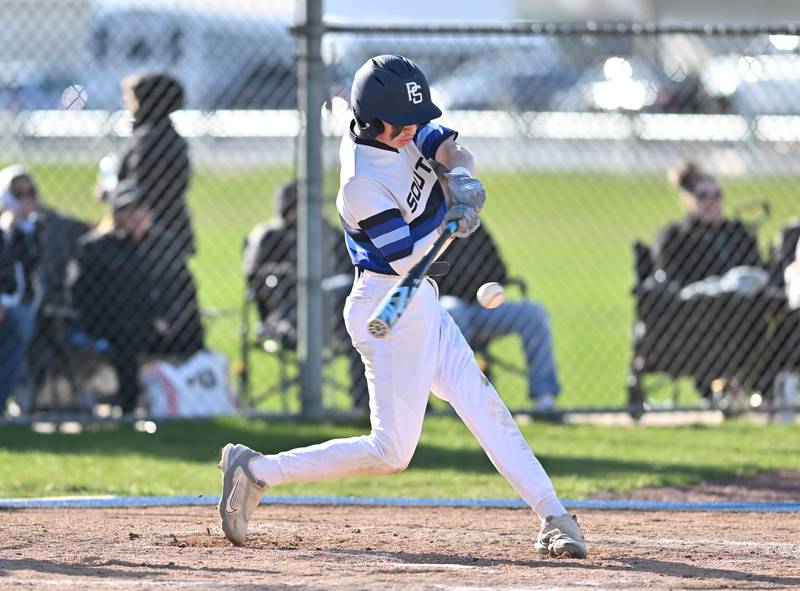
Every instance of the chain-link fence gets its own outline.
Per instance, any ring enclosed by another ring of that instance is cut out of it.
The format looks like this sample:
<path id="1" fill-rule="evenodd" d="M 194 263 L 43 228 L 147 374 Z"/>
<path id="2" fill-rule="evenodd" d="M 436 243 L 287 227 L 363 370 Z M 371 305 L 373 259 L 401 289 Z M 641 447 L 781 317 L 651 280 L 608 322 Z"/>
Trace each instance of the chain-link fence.
<path id="1" fill-rule="evenodd" d="M 489 195 L 481 233 L 459 243 L 445 255 L 452 269 L 438 278 L 445 306 L 458 322 L 502 396 L 513 409 L 630 409 L 708 406 L 727 410 L 789 404 L 796 388 L 797 322 L 793 309 L 795 228 L 800 47 L 796 29 L 590 25 L 539 25 L 487 28 L 383 28 L 329 27 L 323 41 L 325 103 L 321 113 L 324 136 L 324 343 L 323 405 L 326 410 L 363 409 L 367 398 L 363 370 L 345 332 L 340 312 L 353 277 L 333 199 L 338 187 L 338 145 L 352 118 L 348 105 L 352 74 L 370 56 L 392 52 L 412 58 L 427 73 L 433 99 L 445 113 L 438 122 L 459 132 L 459 141 L 473 153 Z M 73 13 L 47 16 L 78 35 L 41 38 L 21 54 L 18 43 L 4 43 L 0 160 L 25 166 L 2 174 L 4 242 L 2 393 L 25 411 L 97 408 L 98 402 L 156 406 L 168 413 L 221 411 L 233 396 L 249 409 L 299 412 L 297 348 L 297 140 L 302 119 L 297 113 L 297 58 L 287 19 L 261 13 L 237 14 L 129 4 L 104 8 L 76 1 Z M 493 311 L 477 305 L 474 294 L 487 281 L 506 285 L 506 303 Z M 13 16 L 33 40 L 37 2 Z"/>

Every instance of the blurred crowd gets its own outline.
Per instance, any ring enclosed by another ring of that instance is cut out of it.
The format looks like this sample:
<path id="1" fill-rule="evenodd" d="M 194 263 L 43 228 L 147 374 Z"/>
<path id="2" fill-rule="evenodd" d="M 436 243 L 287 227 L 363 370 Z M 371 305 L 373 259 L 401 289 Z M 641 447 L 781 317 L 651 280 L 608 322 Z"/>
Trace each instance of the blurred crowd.
<path id="1" fill-rule="evenodd" d="M 186 199 L 190 170 L 187 143 L 174 129 L 169 115 L 183 105 L 183 88 L 174 78 L 159 74 L 138 74 L 121 81 L 125 106 L 133 116 L 133 133 L 118 153 L 105 158 L 95 196 L 106 204 L 107 215 L 94 222 L 74 219 L 48 207 L 40 195 L 34 175 L 22 165 L 12 165 L 0 172 L 2 196 L 2 304 L 0 314 L 0 408 L 6 410 L 7 398 L 16 393 L 17 411 L 36 411 L 42 390 L 60 378 L 74 379 L 75 368 L 67 368 L 65 358 L 78 348 L 105 358 L 114 370 L 117 387 L 114 402 L 124 415 L 132 413 L 139 403 L 140 386 L 138 374 L 144 356 L 187 356 L 204 349 L 204 338 L 194 281 L 186 263 L 196 250 Z"/>
<path id="2" fill-rule="evenodd" d="M 184 89 L 175 77 L 147 72 L 122 79 L 122 102 L 133 117 L 133 133 L 117 152 L 102 158 L 94 197 L 105 203 L 106 213 L 100 220 L 78 220 L 48 207 L 34 174 L 20 163 L 0 170 L 0 408 L 15 415 L 47 408 L 46 392 L 66 380 L 74 398 L 91 366 L 101 359 L 114 373 L 113 403 L 120 414 L 129 415 L 148 404 L 142 397 L 142 366 L 150 359 L 174 360 L 178 364 L 207 349 L 196 285 L 188 264 L 197 247 L 186 197 L 192 172 L 187 143 L 174 127 L 170 115 L 185 105 Z M 756 222 L 724 214 L 724 190 L 714 175 L 691 161 L 668 172 L 686 216 L 664 226 L 651 245 L 639 244 L 636 251 L 637 284 L 635 289 L 637 313 L 629 385 L 631 405 L 643 409 L 647 404 L 642 377 L 649 372 L 664 372 L 674 378 L 690 375 L 705 404 L 732 409 L 732 396 L 751 391 L 770 399 L 785 372 L 794 372 L 800 363 L 796 343 L 800 330 L 793 310 L 800 305 L 800 261 L 796 256 L 800 227 L 787 225 L 767 260 L 760 254 Z M 524 374 L 532 407 L 541 414 L 555 412 L 561 388 L 548 313 L 542 304 L 529 297 L 526 283 L 510 273 L 488 228 L 484 226 L 469 240 L 456 240 L 442 256 L 450 271 L 436 275 L 443 303 L 483 362 L 484 373 L 492 372 L 491 342 L 503 336 L 517 335 L 524 353 Z M 244 241 L 243 264 L 247 303 L 257 310 L 257 341 L 293 351 L 297 344 L 297 182 L 291 180 L 277 189 L 275 217 L 253 228 Z M 326 336 L 334 351 L 348 357 L 352 408 L 368 413 L 368 398 L 362 363 L 341 323 L 341 310 L 352 280 L 349 259 L 338 229 L 326 222 L 324 232 L 326 258 L 324 291 L 335 321 Z M 519 291 L 495 309 L 483 308 L 475 298 L 479 286 L 492 281 Z"/>
<path id="3" fill-rule="evenodd" d="M 795 392 L 779 392 L 785 373 L 794 374 L 800 365 L 797 341 L 800 331 L 796 309 L 799 303 L 794 295 L 800 287 L 796 275 L 800 229 L 795 222 L 787 223 L 765 259 L 759 248 L 757 230 L 770 211 L 767 201 L 747 204 L 755 213 L 727 216 L 724 210 L 724 190 L 715 176 L 691 160 L 668 171 L 667 179 L 675 189 L 685 213 L 680 220 L 666 224 L 658 233 L 651 247 L 638 243 L 636 253 L 637 284 L 634 290 L 637 306 L 637 324 L 634 331 L 633 356 L 629 381 L 631 404 L 644 409 L 647 399 L 642 384 L 643 373 L 662 372 L 674 378 L 691 377 L 703 404 L 734 414 L 779 398 L 795 398 Z"/>

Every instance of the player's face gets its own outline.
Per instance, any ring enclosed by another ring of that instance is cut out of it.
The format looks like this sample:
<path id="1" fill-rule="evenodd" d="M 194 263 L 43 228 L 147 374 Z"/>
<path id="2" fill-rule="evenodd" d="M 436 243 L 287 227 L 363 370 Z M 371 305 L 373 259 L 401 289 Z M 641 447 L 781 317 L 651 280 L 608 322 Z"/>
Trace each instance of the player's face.
<path id="1" fill-rule="evenodd" d="M 418 127 L 417 125 L 395 126 L 388 123 L 384 122 L 384 132 L 377 137 L 378 140 L 392 147 L 399 149 L 404 147 L 412 142 Z"/>

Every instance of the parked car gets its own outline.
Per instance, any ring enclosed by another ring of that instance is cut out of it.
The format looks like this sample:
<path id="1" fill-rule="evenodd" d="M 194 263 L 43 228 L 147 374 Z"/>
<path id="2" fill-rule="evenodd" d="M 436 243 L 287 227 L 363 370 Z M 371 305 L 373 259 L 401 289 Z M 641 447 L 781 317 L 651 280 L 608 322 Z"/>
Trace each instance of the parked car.
<path id="1" fill-rule="evenodd" d="M 72 82 L 66 75 L 42 71 L 36 65 L 23 62 L 4 62 L 0 68 L 0 110 L 15 112 L 33 110 L 60 109 L 61 96 Z"/>
<path id="2" fill-rule="evenodd" d="M 637 55 L 623 57 L 614 56 L 586 69 L 572 87 L 554 96 L 551 106 L 552 110 L 571 111 L 613 111 L 687 113 L 718 113 L 727 111 L 726 103 L 708 95 L 696 75 L 689 73 L 685 75 L 669 77 L 658 64 Z"/>
<path id="3" fill-rule="evenodd" d="M 445 109 L 471 109 L 544 110 L 548 108 L 555 93 L 568 87 L 577 80 L 579 72 L 574 66 L 564 62 L 554 38 L 537 37 L 534 44 L 524 47 L 515 47 L 500 51 L 488 51 L 480 57 L 469 61 L 432 83 L 432 96 L 435 102 Z"/>
<path id="4" fill-rule="evenodd" d="M 710 95 L 724 99 L 730 103 L 732 110 L 747 117 L 764 114 L 775 115 L 800 115 L 800 55 L 792 52 L 751 55 L 742 55 L 730 54 L 710 60 L 702 74 L 702 81 L 706 90 Z"/>

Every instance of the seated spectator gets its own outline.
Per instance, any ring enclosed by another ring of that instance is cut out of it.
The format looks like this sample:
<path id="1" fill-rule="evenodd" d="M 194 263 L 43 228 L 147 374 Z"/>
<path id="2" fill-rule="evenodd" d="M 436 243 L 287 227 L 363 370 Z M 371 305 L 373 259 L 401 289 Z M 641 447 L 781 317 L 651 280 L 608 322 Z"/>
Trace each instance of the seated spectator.
<path id="1" fill-rule="evenodd" d="M 784 272 L 784 279 L 787 298 L 790 309 L 800 309 L 800 241 L 798 241 L 794 260 L 787 266 Z"/>
<path id="2" fill-rule="evenodd" d="M 525 353 L 528 376 L 528 394 L 535 403 L 537 411 L 552 412 L 560 388 L 554 358 L 551 334 L 547 312 L 541 304 L 530 300 L 508 301 L 493 309 L 484 308 L 475 300 L 479 286 L 489 282 L 505 283 L 507 279 L 507 271 L 496 246 L 484 223 L 469 238 L 453 241 L 441 259 L 448 262 L 451 268 L 445 275 L 436 278 L 439 288 L 442 306 L 449 312 L 471 346 L 475 348 L 495 338 L 509 334 L 516 334 L 520 336 Z"/>
<path id="3" fill-rule="evenodd" d="M 7 400 L 19 385 L 24 374 L 24 359 L 33 333 L 36 305 L 37 283 L 37 268 L 39 260 L 39 249 L 36 219 L 37 191 L 32 177 L 21 165 L 12 165 L 0 171 L 0 244 L 4 253 L 4 262 L 5 287 L 0 304 L 3 310 L 0 325 L 0 415 L 4 411 Z"/>
<path id="4" fill-rule="evenodd" d="M 780 383 L 779 376 L 782 372 L 800 373 L 800 303 L 800 246 L 794 226 L 788 232 L 784 232 L 784 237 L 795 242 L 790 250 L 789 244 L 784 244 L 787 253 L 791 250 L 792 254 L 786 255 L 787 264 L 775 267 L 781 270 L 781 281 L 784 287 L 787 307 L 786 313 L 776 316 L 778 323 L 769 341 L 767 349 L 762 357 L 760 381 L 756 384 L 765 395 L 765 400 L 771 401 L 777 385 Z"/>
<path id="5" fill-rule="evenodd" d="M 186 259 L 196 252 L 194 235 L 186 199 L 191 170 L 187 142 L 175 129 L 169 115 L 182 107 L 184 102 L 184 90 L 180 82 L 168 75 L 155 73 L 141 73 L 128 76 L 122 80 L 121 87 L 124 106 L 133 116 L 133 132 L 118 154 L 104 158 L 100 167 L 102 177 L 96 191 L 101 200 L 118 182 L 129 180 L 135 183 L 151 213 L 156 231 L 164 230 L 168 237 L 178 242 L 179 249 Z"/>
<path id="6" fill-rule="evenodd" d="M 723 213 L 723 191 L 714 177 L 698 168 L 696 164 L 688 162 L 668 173 L 669 182 L 678 189 L 686 214 L 682 220 L 668 224 L 659 233 L 653 246 L 653 253 L 656 271 L 663 271 L 666 280 L 682 286 L 705 279 L 712 275 L 720 276 L 737 266 L 763 266 L 756 238 L 741 221 L 726 218 Z"/>
<path id="7" fill-rule="evenodd" d="M 0 322 L 1 322 L 6 305 L 13 303 L 13 299 L 17 291 L 16 265 L 10 249 L 4 239 L 0 244 Z"/>
<path id="8" fill-rule="evenodd" d="M 253 228 L 246 238 L 243 255 L 243 268 L 248 286 L 252 291 L 262 324 L 262 337 L 273 337 L 283 342 L 284 346 L 292 347 L 296 346 L 297 330 L 297 211 L 298 188 L 295 180 L 278 187 L 274 199 L 275 217 Z M 328 300 L 336 309 L 331 326 L 326 327 L 337 341 L 350 341 L 344 326 L 342 313 L 344 302 L 352 282 L 352 268 L 345 244 L 339 232 L 323 219 L 323 241 L 325 257 L 323 272 L 323 277 L 346 276 L 346 280 L 338 294 Z M 347 349 L 350 355 L 351 395 L 354 409 L 365 410 L 368 405 L 368 395 L 362 362 L 356 349 L 351 346 Z"/>
<path id="9" fill-rule="evenodd" d="M 27 380 L 29 398 L 23 406 L 30 410 L 36 407 L 35 396 L 42 384 L 48 369 L 55 364 L 59 349 L 55 342 L 63 336 L 58 334 L 64 320 L 71 315 L 66 286 L 66 271 L 68 262 L 73 256 L 78 239 L 91 228 L 86 222 L 73 218 L 44 205 L 35 190 L 34 184 L 33 209 L 30 218 L 32 222 L 38 255 L 34 284 L 36 288 L 36 310 L 33 331 L 26 358 Z"/>
<path id="10" fill-rule="evenodd" d="M 756 237 L 741 221 L 727 218 L 723 212 L 723 191 L 714 176 L 701 170 L 695 163 L 688 162 L 668 172 L 669 182 L 677 189 L 686 214 L 683 219 L 666 225 L 657 235 L 653 248 L 654 276 L 658 285 L 680 289 L 677 295 L 660 297 L 657 293 L 642 300 L 640 313 L 645 318 L 654 337 L 662 335 L 648 344 L 649 356 L 660 355 L 659 367 L 668 367 L 673 375 L 691 375 L 700 394 L 708 401 L 714 401 L 713 383 L 716 378 L 730 378 L 751 363 L 750 358 L 757 350 L 766 323 L 765 316 L 770 302 L 751 299 L 757 289 L 743 290 L 762 276 L 764 284 L 769 277 L 763 267 Z"/>
<path id="11" fill-rule="evenodd" d="M 203 334 L 194 281 L 187 267 L 181 244 L 164 231 L 154 231 L 153 218 L 143 194 L 134 182 L 122 181 L 106 199 L 112 211 L 113 228 L 109 234 L 93 232 L 81 238 L 71 274 L 73 299 L 79 314 L 81 327 L 92 336 L 105 339 L 111 344 L 111 361 L 117 373 L 119 384 L 118 401 L 125 414 L 135 411 L 139 392 L 138 370 L 142 355 L 186 357 L 204 348 Z"/>
<path id="12" fill-rule="evenodd" d="M 4 414 L 7 399 L 13 390 L 15 383 L 19 379 L 14 377 L 17 368 L 21 365 L 17 351 L 20 347 L 20 342 L 18 326 L 13 315 L 9 315 L 7 311 L 16 307 L 20 299 L 17 276 L 19 271 L 18 264 L 13 258 L 10 246 L 7 242 L 4 233 L 0 240 L 0 418 Z"/>

